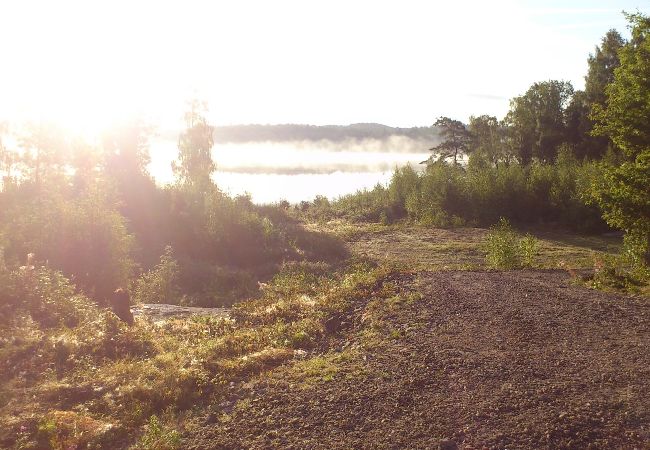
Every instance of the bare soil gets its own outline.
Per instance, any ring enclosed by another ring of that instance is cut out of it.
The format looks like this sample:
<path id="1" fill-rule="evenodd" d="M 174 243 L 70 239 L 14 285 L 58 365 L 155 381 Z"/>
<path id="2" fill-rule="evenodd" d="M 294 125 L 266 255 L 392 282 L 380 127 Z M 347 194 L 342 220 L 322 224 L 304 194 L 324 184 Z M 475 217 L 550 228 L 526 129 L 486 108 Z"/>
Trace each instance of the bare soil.
<path id="1" fill-rule="evenodd" d="M 602 293 L 574 285 L 563 271 L 528 271 L 500 272 L 471 271 L 403 273 L 386 282 L 406 301 L 368 300 L 354 306 L 329 342 L 329 351 L 277 368 L 234 390 L 229 402 L 211 406 L 210 411 L 187 424 L 182 446 L 189 449 L 238 449 L 242 448 L 327 449 L 360 448 L 377 449 L 519 449 L 650 448 L 650 306 L 647 299 Z"/>

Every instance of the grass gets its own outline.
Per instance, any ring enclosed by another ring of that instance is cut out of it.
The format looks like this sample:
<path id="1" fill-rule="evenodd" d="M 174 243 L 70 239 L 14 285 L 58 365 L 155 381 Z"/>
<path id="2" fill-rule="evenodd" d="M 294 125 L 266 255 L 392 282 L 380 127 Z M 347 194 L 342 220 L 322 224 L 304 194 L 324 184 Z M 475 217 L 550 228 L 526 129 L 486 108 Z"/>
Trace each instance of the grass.
<path id="1" fill-rule="evenodd" d="M 394 264 L 413 270 L 462 270 L 487 268 L 483 246 L 488 230 L 480 228 L 466 228 L 444 229 L 405 224 L 384 226 L 380 224 L 348 223 L 333 221 L 322 225 L 312 224 L 313 229 L 320 227 L 344 240 L 353 254 L 361 255 L 382 263 Z M 566 268 L 579 269 L 593 269 L 596 260 L 605 256 L 619 253 L 623 239 L 617 236 L 605 235 L 586 236 L 555 229 L 528 228 L 521 231 L 529 234 L 538 241 L 535 256 L 529 259 L 529 263 L 533 268 L 550 269 Z"/>
<path id="2" fill-rule="evenodd" d="M 296 360 L 296 373 L 306 382 L 327 382 L 339 376 L 336 366 L 349 354 L 327 355 L 303 360 L 304 355 L 327 339 L 325 324 L 330 318 L 343 314 L 357 302 L 367 299 L 390 271 L 368 262 L 356 260 L 330 274 L 325 274 L 321 266 L 310 264 L 288 266 L 265 287 L 260 298 L 239 304 L 232 311 L 232 319 L 197 317 L 154 322 L 138 319 L 135 326 L 129 328 L 110 313 L 90 307 L 76 326 L 55 326 L 44 328 L 30 318 L 28 309 L 16 314 L 2 329 L 0 395 L 0 447 L 32 449 L 81 447 L 91 445 L 119 448 L 130 445 L 140 448 L 176 448 L 177 420 L 184 412 L 208 403 L 214 404 L 227 395 L 230 384 L 246 380 L 289 361 Z"/>
<path id="3" fill-rule="evenodd" d="M 338 353 L 329 353 L 300 361 L 292 365 L 289 370 L 285 371 L 286 379 L 291 381 L 300 383 L 302 385 L 311 385 L 321 383 L 332 382 L 336 377 L 349 376 L 341 372 L 340 363 L 353 359 L 355 356 L 354 351 L 348 350 Z"/>
<path id="4" fill-rule="evenodd" d="M 184 416 L 209 405 L 218 405 L 228 396 L 233 384 L 244 382 L 274 370 L 274 376 L 289 380 L 298 387 L 312 388 L 341 379 L 370 376 L 359 349 L 380 351 L 383 344 L 405 339 L 411 330 L 392 328 L 390 318 L 402 308 L 416 304 L 422 297 L 416 292 L 404 292 L 388 278 L 397 271 L 386 267 L 401 267 L 408 271 L 485 268 L 485 254 L 481 247 L 488 230 L 473 228 L 441 229 L 402 225 L 354 224 L 331 222 L 316 226 L 344 239 L 348 249 L 356 256 L 334 269 L 332 265 L 308 262 L 288 264 L 261 290 L 259 298 L 237 304 L 231 311 L 231 318 L 195 317 L 153 322 L 140 319 L 130 328 L 105 311 L 99 309 L 72 291 L 64 278 L 44 273 L 31 280 L 0 273 L 0 278 L 15 284 L 16 299 L 27 299 L 23 304 L 4 310 L 0 323 L 0 447 L 30 449 L 93 447 L 177 449 Z M 609 236 L 581 236 L 555 230 L 525 230 L 537 239 L 538 248 L 530 253 L 530 265 L 537 268 L 594 268 L 594 259 L 613 254 L 620 248 L 620 239 Z M 332 318 L 340 318 L 360 304 L 365 305 L 358 343 L 334 352 L 328 344 L 333 331 L 326 329 Z M 48 319 L 47 309 L 73 311 L 74 321 Z M 225 421 L 229 415 L 218 412 Z"/>

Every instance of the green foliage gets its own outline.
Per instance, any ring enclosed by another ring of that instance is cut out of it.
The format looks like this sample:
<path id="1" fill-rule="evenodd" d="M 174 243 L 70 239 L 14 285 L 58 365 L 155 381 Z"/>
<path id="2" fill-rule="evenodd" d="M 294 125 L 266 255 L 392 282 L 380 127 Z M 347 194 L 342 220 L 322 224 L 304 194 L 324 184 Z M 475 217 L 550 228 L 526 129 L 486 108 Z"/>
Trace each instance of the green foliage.
<path id="1" fill-rule="evenodd" d="M 610 138 L 616 147 L 622 151 L 623 160 L 620 165 L 606 162 L 602 165 L 603 176 L 592 184 L 591 198 L 603 209 L 603 216 L 609 225 L 623 230 L 628 234 L 633 234 L 638 246 L 645 242 L 645 249 L 641 249 L 637 252 L 645 256 L 638 261 L 646 265 L 650 263 L 650 238 L 650 179 L 650 86 L 648 82 L 650 75 L 650 18 L 639 14 L 627 15 L 631 24 L 632 36 L 631 41 L 621 48 L 618 54 L 621 65 L 614 70 L 614 79 L 606 88 L 607 101 L 606 106 L 595 105 L 594 116 L 597 123 L 595 131 Z"/>
<path id="2" fill-rule="evenodd" d="M 491 164 L 495 166 L 502 162 L 508 164 L 512 161 L 513 157 L 510 151 L 511 150 L 506 144 L 507 131 L 504 123 L 498 121 L 496 117 L 485 115 L 476 117 L 474 116 L 470 117 L 469 128 L 471 135 L 471 141 L 470 148 L 472 154 L 479 155 Z"/>
<path id="3" fill-rule="evenodd" d="M 594 265 L 594 275 L 588 281 L 588 285 L 595 289 L 624 291 L 631 292 L 638 292 L 642 286 L 647 285 L 648 275 L 648 271 L 647 266 L 643 265 L 639 266 L 631 266 L 629 256 L 624 248 L 623 255 L 606 255 L 597 258 Z"/>
<path id="4" fill-rule="evenodd" d="M 537 239 L 531 235 L 527 234 L 519 241 L 519 246 L 521 261 L 522 266 L 527 267 L 533 267 L 535 257 L 538 253 L 539 249 L 539 243 Z"/>
<path id="5" fill-rule="evenodd" d="M 567 133 L 567 140 L 574 148 L 575 155 L 580 158 L 599 159 L 606 153 L 609 145 L 609 139 L 603 136 L 592 136 L 594 122 L 590 115 L 596 104 L 600 109 L 606 102 L 606 88 L 614 79 L 614 71 L 620 64 L 618 52 L 626 43 L 616 30 L 610 30 L 603 38 L 600 46 L 595 47 L 595 52 L 588 58 L 588 73 L 585 79 L 585 91 L 576 91 L 566 111 Z"/>
<path id="6" fill-rule="evenodd" d="M 466 154 L 472 149 L 471 144 L 471 134 L 462 122 L 445 117 L 439 117 L 433 125 L 440 129 L 440 135 L 442 142 L 429 150 L 434 152 L 429 162 L 439 161 L 443 161 L 449 158 L 453 158 L 454 165 L 458 162 L 458 158 Z"/>
<path id="7" fill-rule="evenodd" d="M 341 218 L 356 221 L 386 222 L 391 223 L 404 219 L 431 226 L 450 227 L 469 225 L 487 226 L 504 216 L 514 223 L 556 222 L 577 229 L 589 231 L 606 229 L 597 207 L 585 204 L 584 197 L 594 179 L 601 175 L 596 164 L 589 162 L 579 162 L 573 155 L 570 147 L 561 145 L 556 160 L 552 163 L 536 162 L 527 167 L 516 164 L 492 164 L 487 157 L 479 152 L 472 154 L 466 166 L 450 164 L 441 161 L 428 165 L 425 171 L 419 172 L 408 166 L 395 171 L 388 187 L 379 186 L 369 191 L 362 191 L 341 198 L 330 204 L 327 210 L 308 207 L 304 213 L 311 220 Z"/>
<path id="8" fill-rule="evenodd" d="M 27 314 L 44 328 L 63 326 L 73 327 L 89 317 L 94 312 L 95 308 L 87 298 L 75 292 L 75 287 L 61 273 L 44 267 L 34 268 L 29 266 L 20 270 L 11 272 L 6 268 L 0 268 L 0 279 L 3 287 L 0 296 L 0 323 L 10 324 L 19 314 Z"/>
<path id="9" fill-rule="evenodd" d="M 8 191 L 0 192 L 0 197 L 5 197 L 7 214 L 0 220 L 0 228 L 6 237 L 5 255 L 12 265 L 19 265 L 28 253 L 36 253 L 36 261 L 48 261 L 51 266 L 60 270 L 67 276 L 74 279 L 76 286 L 101 301 L 117 288 L 126 285 L 132 270 L 131 250 L 133 242 L 123 218 L 111 203 L 110 192 L 104 185 L 98 183 L 75 195 L 68 186 L 56 183 L 46 185 L 49 191 L 45 193 L 32 184 L 26 183 Z"/>
<path id="10" fill-rule="evenodd" d="M 553 161 L 556 156 L 557 147 L 565 140 L 566 127 L 565 120 L 565 110 L 573 93 L 573 88 L 569 82 L 552 80 L 543 82 L 534 83 L 525 94 L 511 100 L 511 108 L 505 120 L 512 129 L 517 143 L 517 157 L 522 164 L 527 165 L 535 158 L 547 162 Z"/>
<path id="11" fill-rule="evenodd" d="M 502 269 L 510 269 L 519 266 L 519 239 L 517 233 L 513 230 L 508 221 L 502 218 L 497 225 L 492 227 L 486 237 L 485 245 L 486 255 L 486 261 L 490 267 Z"/>
<path id="12" fill-rule="evenodd" d="M 164 253 L 160 258 L 159 264 L 135 281 L 132 289 L 133 293 L 132 297 L 135 302 L 140 303 L 153 303 L 178 304 L 180 297 L 179 282 L 180 270 L 178 262 L 173 258 L 173 251 L 171 246 L 167 246 Z"/>
<path id="13" fill-rule="evenodd" d="M 145 432 L 138 442 L 133 448 L 140 450 L 175 450 L 180 448 L 180 433 L 177 431 L 164 425 L 156 415 L 152 415 L 147 424 Z"/>
<path id="14" fill-rule="evenodd" d="M 501 218 L 497 224 L 491 227 L 485 239 L 484 247 L 486 252 L 486 262 L 491 267 L 499 269 L 509 269 L 532 266 L 539 247 L 537 239 L 530 235 L 520 237 L 505 218 Z"/>
<path id="15" fill-rule="evenodd" d="M 189 105 L 189 109 L 185 115 L 187 129 L 180 135 L 178 143 L 179 152 L 178 161 L 173 163 L 172 167 L 179 183 L 193 189 L 204 191 L 212 187 L 211 175 L 216 169 L 211 153 L 214 142 L 213 135 L 213 127 L 208 124 L 205 114 L 208 106 L 194 99 Z"/>
<path id="16" fill-rule="evenodd" d="M 618 31 L 611 29 L 606 34 L 601 41 L 601 45 L 596 47 L 594 54 L 589 55 L 588 64 L 588 73 L 585 79 L 585 92 L 587 99 L 590 104 L 605 104 L 606 100 L 606 88 L 614 79 L 614 71 L 620 64 L 619 51 L 627 44 Z"/>

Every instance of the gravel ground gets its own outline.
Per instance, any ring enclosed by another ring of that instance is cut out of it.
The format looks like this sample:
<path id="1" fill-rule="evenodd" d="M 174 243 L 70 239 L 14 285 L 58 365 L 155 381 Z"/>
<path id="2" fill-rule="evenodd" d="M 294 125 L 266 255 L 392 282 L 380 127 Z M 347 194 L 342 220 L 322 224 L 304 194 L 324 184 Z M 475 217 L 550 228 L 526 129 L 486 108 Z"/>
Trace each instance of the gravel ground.
<path id="1" fill-rule="evenodd" d="M 421 299 L 385 309 L 381 319 L 386 333 L 369 346 L 367 340 L 369 305 L 357 305 L 346 320 L 347 326 L 330 342 L 334 353 L 351 354 L 349 358 L 335 358 L 329 376 L 307 382 L 297 377 L 307 360 L 293 362 L 236 389 L 230 404 L 212 407 L 215 412 L 199 419 L 184 435 L 183 448 L 198 449 L 280 448 L 293 449 L 484 449 L 550 449 L 629 448 L 650 449 L 650 305 L 647 299 L 607 294 L 572 285 L 566 274 L 556 271 L 515 271 L 507 272 L 424 272 L 402 275 L 393 281 L 403 293 L 418 292 Z"/>

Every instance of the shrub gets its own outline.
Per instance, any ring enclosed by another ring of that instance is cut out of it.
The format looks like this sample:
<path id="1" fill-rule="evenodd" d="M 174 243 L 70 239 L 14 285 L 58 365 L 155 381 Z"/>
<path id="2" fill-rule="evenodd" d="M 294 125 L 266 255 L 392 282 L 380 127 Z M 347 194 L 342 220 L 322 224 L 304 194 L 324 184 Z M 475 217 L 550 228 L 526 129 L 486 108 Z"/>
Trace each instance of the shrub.
<path id="1" fill-rule="evenodd" d="M 501 218 L 497 224 L 492 226 L 486 237 L 485 243 L 486 259 L 487 264 L 491 267 L 501 269 L 510 269 L 524 266 L 529 267 L 533 265 L 533 261 L 538 249 L 538 240 L 531 235 L 527 235 L 522 238 L 514 231 L 507 219 Z"/>
<path id="2" fill-rule="evenodd" d="M 133 237 L 128 231 L 126 221 L 117 210 L 110 197 L 110 189 L 98 183 L 80 193 L 70 192 L 68 186 L 53 183 L 36 192 L 28 182 L 18 187 L 7 201 L 6 215 L 0 218 L 0 235 L 4 231 L 6 244 L 5 255 L 11 265 L 21 265 L 26 254 L 34 252 L 38 261 L 48 261 L 51 266 L 60 270 L 88 295 L 99 301 L 106 299 L 116 288 L 125 286 L 132 270 L 131 254 Z"/>
<path id="3" fill-rule="evenodd" d="M 487 263 L 491 267 L 502 269 L 509 269 L 519 266 L 519 240 L 517 235 L 512 228 L 509 222 L 505 218 L 501 218 L 499 222 L 490 229 L 485 241 L 486 259 Z"/>
<path id="4" fill-rule="evenodd" d="M 174 258 L 171 246 L 167 246 L 163 254 L 160 258 L 159 264 L 136 280 L 133 287 L 133 298 L 136 303 L 154 303 L 177 304 L 180 298 L 180 293 L 178 285 L 180 271 L 178 263 Z"/>
<path id="5" fill-rule="evenodd" d="M 534 258 L 538 251 L 539 244 L 537 239 L 531 235 L 527 234 L 520 240 L 519 245 L 520 252 L 522 265 L 526 267 L 533 267 Z"/>

